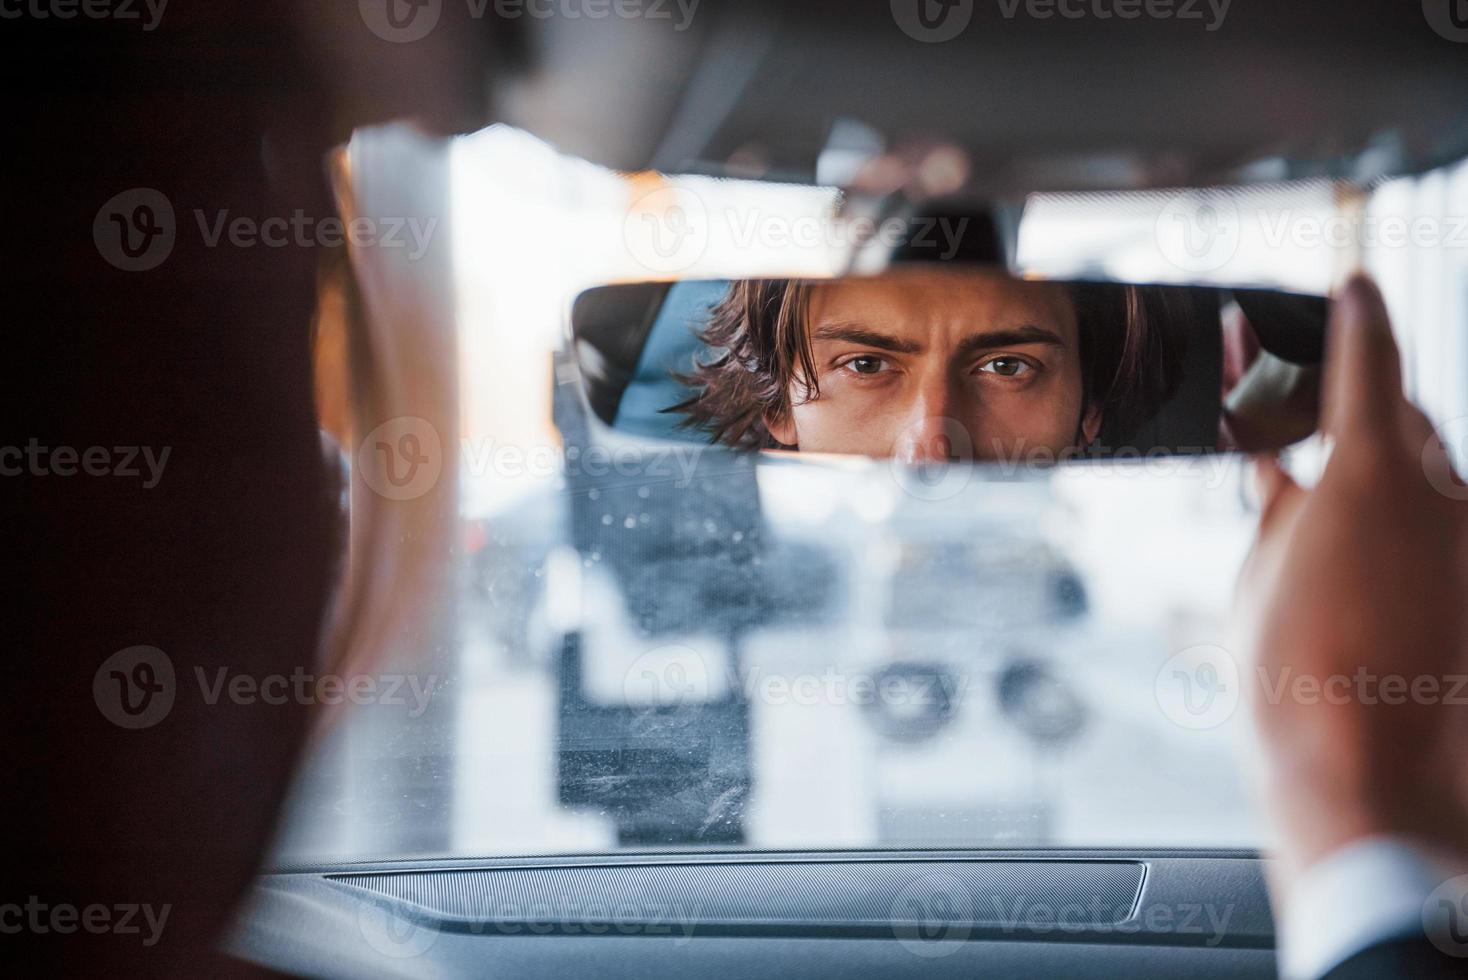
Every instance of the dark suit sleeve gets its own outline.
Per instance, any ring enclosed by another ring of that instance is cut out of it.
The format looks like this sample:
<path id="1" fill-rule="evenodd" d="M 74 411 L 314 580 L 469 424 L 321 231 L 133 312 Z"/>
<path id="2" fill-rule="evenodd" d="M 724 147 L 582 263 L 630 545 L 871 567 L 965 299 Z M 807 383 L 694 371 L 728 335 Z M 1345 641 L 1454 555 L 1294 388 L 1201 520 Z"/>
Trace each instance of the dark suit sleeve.
<path id="1" fill-rule="evenodd" d="M 1363 950 L 1328 973 L 1323 980 L 1385 980 L 1391 978 L 1434 980 L 1438 978 L 1468 978 L 1468 957 L 1455 957 L 1447 955 L 1435 947 L 1423 936 L 1381 943 Z"/>

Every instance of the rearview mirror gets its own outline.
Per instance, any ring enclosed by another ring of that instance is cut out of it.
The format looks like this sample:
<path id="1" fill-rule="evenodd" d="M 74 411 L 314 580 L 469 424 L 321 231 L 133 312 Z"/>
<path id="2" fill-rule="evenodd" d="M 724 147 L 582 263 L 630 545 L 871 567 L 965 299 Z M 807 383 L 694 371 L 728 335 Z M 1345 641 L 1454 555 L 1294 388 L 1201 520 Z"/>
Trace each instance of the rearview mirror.
<path id="1" fill-rule="evenodd" d="M 873 276 L 818 280 L 775 279 L 632 284 L 589 289 L 573 305 L 572 328 L 588 405 L 601 422 L 627 435 L 727 445 L 736 449 L 890 457 L 916 462 L 972 459 L 1042 464 L 1076 458 L 1115 458 L 1281 448 L 1313 433 L 1318 417 L 1318 373 L 1328 306 L 1325 298 L 1272 291 L 1021 279 L 999 269 L 915 264 Z"/>

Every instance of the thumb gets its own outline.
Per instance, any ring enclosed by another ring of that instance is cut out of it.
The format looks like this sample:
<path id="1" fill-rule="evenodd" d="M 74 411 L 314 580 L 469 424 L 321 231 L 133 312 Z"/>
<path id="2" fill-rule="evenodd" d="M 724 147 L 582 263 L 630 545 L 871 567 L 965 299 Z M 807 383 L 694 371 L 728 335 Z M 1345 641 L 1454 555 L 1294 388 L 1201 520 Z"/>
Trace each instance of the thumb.
<path id="1" fill-rule="evenodd" d="M 1333 305 L 1327 339 L 1322 414 L 1324 431 L 1336 440 L 1338 448 L 1359 441 L 1362 435 L 1387 432 L 1396 422 L 1403 397 L 1400 358 L 1381 293 L 1367 275 L 1357 273 L 1344 286 Z"/>

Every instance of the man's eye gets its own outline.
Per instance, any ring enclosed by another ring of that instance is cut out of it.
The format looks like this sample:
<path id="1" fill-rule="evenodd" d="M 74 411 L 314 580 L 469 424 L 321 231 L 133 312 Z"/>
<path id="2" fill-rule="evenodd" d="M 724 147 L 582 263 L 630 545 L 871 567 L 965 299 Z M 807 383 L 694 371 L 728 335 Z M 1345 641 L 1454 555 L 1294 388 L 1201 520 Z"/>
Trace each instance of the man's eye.
<path id="1" fill-rule="evenodd" d="M 873 375 L 881 372 L 884 363 L 881 358 L 869 356 L 860 356 L 847 361 L 844 366 L 856 373 L 864 375 Z"/>
<path id="2" fill-rule="evenodd" d="M 980 370 L 1006 377 L 1020 377 L 1033 370 L 1029 364 L 1019 358 L 1009 357 L 997 357 L 981 365 Z"/>

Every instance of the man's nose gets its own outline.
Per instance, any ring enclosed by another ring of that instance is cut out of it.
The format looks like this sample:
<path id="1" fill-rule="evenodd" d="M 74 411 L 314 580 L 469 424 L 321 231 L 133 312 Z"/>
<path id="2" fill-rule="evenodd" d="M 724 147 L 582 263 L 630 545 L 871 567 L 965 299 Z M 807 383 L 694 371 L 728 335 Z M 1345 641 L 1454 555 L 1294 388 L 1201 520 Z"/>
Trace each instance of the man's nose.
<path id="1" fill-rule="evenodd" d="M 920 389 L 910 408 L 907 422 L 897 441 L 896 454 L 900 460 L 911 464 L 953 462 L 973 459 L 973 435 L 959 418 L 958 406 L 959 398 L 948 379 L 933 379 Z"/>

